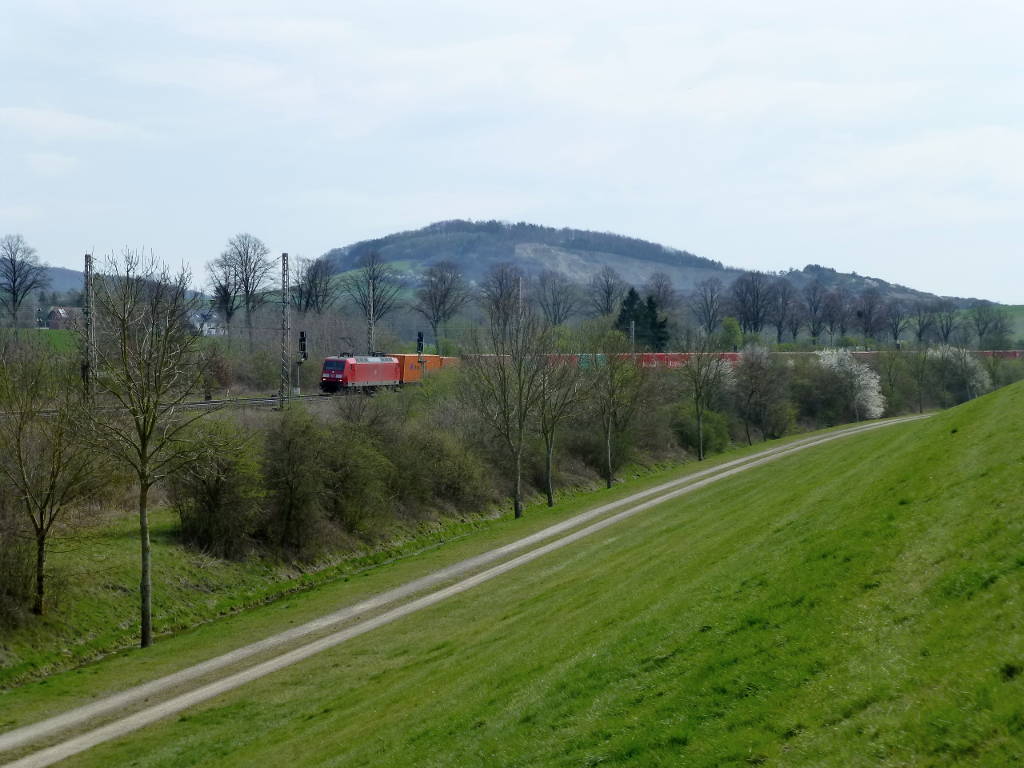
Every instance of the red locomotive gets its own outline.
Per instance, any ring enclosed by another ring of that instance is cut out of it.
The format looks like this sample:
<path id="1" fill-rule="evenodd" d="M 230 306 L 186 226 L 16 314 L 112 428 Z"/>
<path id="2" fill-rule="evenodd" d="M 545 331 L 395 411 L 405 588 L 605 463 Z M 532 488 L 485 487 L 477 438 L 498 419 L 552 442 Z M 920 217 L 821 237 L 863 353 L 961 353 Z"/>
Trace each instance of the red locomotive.
<path id="1" fill-rule="evenodd" d="M 324 359 L 321 376 L 320 389 L 327 394 L 342 391 L 372 391 L 378 388 L 392 388 L 398 386 L 401 380 L 401 373 L 399 361 L 393 357 L 363 356 L 331 356 Z"/>
<path id="2" fill-rule="evenodd" d="M 359 391 L 371 392 L 379 388 L 393 388 L 407 384 L 419 383 L 425 374 L 457 364 L 458 358 L 433 355 L 400 354 L 392 356 L 355 356 L 349 355 L 331 356 L 324 359 L 321 376 L 320 390 L 327 393 Z"/>

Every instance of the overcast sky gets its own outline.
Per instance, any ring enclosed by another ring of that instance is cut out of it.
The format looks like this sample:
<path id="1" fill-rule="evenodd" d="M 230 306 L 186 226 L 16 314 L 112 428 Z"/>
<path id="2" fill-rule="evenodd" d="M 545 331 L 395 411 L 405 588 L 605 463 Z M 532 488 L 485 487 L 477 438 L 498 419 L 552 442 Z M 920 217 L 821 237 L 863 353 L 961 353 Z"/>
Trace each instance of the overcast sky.
<path id="1" fill-rule="evenodd" d="M 80 268 L 81 254 L 143 245 L 170 263 L 188 262 L 202 279 L 204 266 L 236 231 L 251 231 L 277 252 L 314 256 L 334 247 L 447 218 L 501 219 L 611 231 L 656 241 L 739 267 L 775 270 L 818 263 L 949 295 L 973 295 L 1024 304 L 1024 262 L 1020 248 L 1024 195 L 1024 71 L 1020 52 L 1024 5 L 1020 0 L 841 2 L 806 0 L 683 2 L 679 0 L 443 0 L 286 2 L 3 0 L 0 41 L 0 233 L 21 232 L 50 264 Z"/>

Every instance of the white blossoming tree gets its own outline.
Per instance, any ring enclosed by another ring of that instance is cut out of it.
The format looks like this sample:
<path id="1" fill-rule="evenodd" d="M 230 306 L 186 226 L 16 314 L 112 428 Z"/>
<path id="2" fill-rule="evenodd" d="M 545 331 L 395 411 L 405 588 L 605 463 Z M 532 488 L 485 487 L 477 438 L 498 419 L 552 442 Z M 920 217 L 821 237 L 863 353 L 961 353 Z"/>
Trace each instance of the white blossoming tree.
<path id="1" fill-rule="evenodd" d="M 856 360 L 847 349 L 827 349 L 817 353 L 819 365 L 834 375 L 842 389 L 847 403 L 852 411 L 855 420 L 880 418 L 884 412 L 886 402 L 881 390 L 879 375 L 866 364 Z"/>
<path id="2" fill-rule="evenodd" d="M 943 388 L 951 393 L 956 403 L 972 399 L 986 393 L 992 389 L 992 383 L 990 375 L 976 355 L 966 348 L 942 344 L 928 349 L 927 357 Z"/>

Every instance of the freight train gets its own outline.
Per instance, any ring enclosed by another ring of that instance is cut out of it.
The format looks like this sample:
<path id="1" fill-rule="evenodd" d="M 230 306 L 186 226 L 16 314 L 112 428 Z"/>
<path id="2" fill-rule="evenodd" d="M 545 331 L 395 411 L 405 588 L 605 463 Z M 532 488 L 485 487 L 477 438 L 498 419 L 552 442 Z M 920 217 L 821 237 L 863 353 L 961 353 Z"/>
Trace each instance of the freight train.
<path id="1" fill-rule="evenodd" d="M 360 392 L 370 393 L 379 389 L 393 389 L 421 381 L 424 374 L 456 365 L 459 358 L 434 355 L 400 354 L 389 356 L 360 356 L 344 355 L 325 358 L 322 370 L 320 388 L 323 393 Z M 685 365 L 695 353 L 655 353 L 642 352 L 630 355 L 641 368 L 677 369 Z M 548 356 L 584 368 L 601 365 L 605 355 L 583 354 L 577 355 L 564 354 Z M 1024 353 L 1020 350 L 976 351 L 978 356 L 1008 359 L 1023 359 Z M 717 356 L 734 364 L 741 360 L 742 352 L 721 352 Z M 854 351 L 856 357 L 871 358 L 879 353 L 871 351 Z M 802 352 L 777 353 L 785 357 L 796 357 L 814 353 Z"/>
<path id="2" fill-rule="evenodd" d="M 362 392 L 369 393 L 382 389 L 393 389 L 412 383 L 418 383 L 426 373 L 457 364 L 457 358 L 432 355 L 399 354 L 388 356 L 363 356 L 347 355 L 331 356 L 324 359 L 321 375 L 320 391 L 330 394 L 341 392 Z"/>

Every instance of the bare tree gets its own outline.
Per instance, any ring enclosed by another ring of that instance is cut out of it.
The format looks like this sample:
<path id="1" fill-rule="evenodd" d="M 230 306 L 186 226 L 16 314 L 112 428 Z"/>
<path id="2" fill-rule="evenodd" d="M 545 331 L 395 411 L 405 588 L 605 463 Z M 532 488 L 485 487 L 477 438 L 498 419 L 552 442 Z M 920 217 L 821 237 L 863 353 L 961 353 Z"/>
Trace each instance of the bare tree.
<path id="1" fill-rule="evenodd" d="M 735 394 L 736 410 L 743 423 L 748 445 L 752 445 L 751 425 L 760 431 L 762 439 L 781 436 L 788 425 L 789 415 L 787 411 L 787 380 L 785 363 L 779 364 L 764 346 L 755 344 L 745 348 L 743 355 L 735 370 Z"/>
<path id="2" fill-rule="evenodd" d="M 383 259 L 379 252 L 371 250 L 361 258 L 359 268 L 342 279 L 341 289 L 361 311 L 367 327 L 367 354 L 375 354 L 375 333 L 377 324 L 398 307 L 398 295 L 402 287 L 395 272 Z"/>
<path id="3" fill-rule="evenodd" d="M 920 345 L 906 356 L 909 375 L 914 385 L 918 413 L 923 413 L 925 396 L 930 380 L 932 372 L 931 362 L 928 350 Z"/>
<path id="4" fill-rule="evenodd" d="M 626 291 L 626 285 L 616 270 L 606 264 L 592 278 L 589 284 L 589 299 L 592 311 L 595 316 L 601 317 L 610 315 L 614 313 Z"/>
<path id="5" fill-rule="evenodd" d="M 580 410 L 582 399 L 583 380 L 577 354 L 550 354 L 545 356 L 537 405 L 537 429 L 544 441 L 546 458 L 545 467 L 545 489 L 548 507 L 554 506 L 553 462 L 555 439 L 560 426 Z"/>
<path id="6" fill-rule="evenodd" d="M 237 290 L 241 297 L 246 316 L 246 325 L 250 352 L 253 347 L 253 316 L 260 305 L 265 301 L 275 263 L 269 256 L 269 248 L 258 238 L 248 233 L 240 233 L 229 239 L 227 247 L 222 256 L 234 271 L 234 278 L 237 282 Z"/>
<path id="7" fill-rule="evenodd" d="M 297 262 L 296 278 L 291 298 L 293 306 L 300 312 L 304 314 L 311 312 L 321 314 L 329 308 L 337 298 L 339 290 L 338 283 L 334 280 L 329 263 L 322 257 L 315 259 L 300 257 Z"/>
<path id="8" fill-rule="evenodd" d="M 430 266 L 425 270 L 416 293 L 416 300 L 412 307 L 417 313 L 423 316 L 430 326 L 437 353 L 441 353 L 439 328 L 443 328 L 469 301 L 470 293 L 463 277 L 456 264 L 450 261 L 442 261 Z"/>
<path id="9" fill-rule="evenodd" d="M 1004 308 L 990 301 L 984 300 L 977 300 L 971 307 L 968 312 L 969 321 L 977 336 L 979 348 L 986 349 L 999 348 L 1006 344 L 1011 328 L 1011 324 Z"/>
<path id="10" fill-rule="evenodd" d="M 39 262 L 35 249 L 28 245 L 21 234 L 9 234 L 0 239 L 0 301 L 10 314 L 13 327 L 18 328 L 18 313 L 25 299 L 32 291 L 44 289 L 50 284 L 46 265 Z"/>
<path id="11" fill-rule="evenodd" d="M 906 305 L 897 299 L 892 299 L 885 304 L 884 311 L 884 318 L 885 322 L 894 344 L 899 344 L 901 338 L 910 323 L 910 317 Z"/>
<path id="12" fill-rule="evenodd" d="M 524 303 L 524 286 L 525 278 L 522 271 L 515 265 L 508 262 L 502 262 L 492 266 L 482 280 L 480 287 L 480 302 L 490 321 L 499 324 L 508 324 L 521 314 Z"/>
<path id="13" fill-rule="evenodd" d="M 761 333 L 768 318 L 771 294 L 771 285 L 770 278 L 764 273 L 748 271 L 742 274 L 731 286 L 731 304 L 743 331 L 747 333 Z"/>
<path id="14" fill-rule="evenodd" d="M 647 296 L 653 296 L 658 307 L 662 311 L 667 313 L 672 311 L 678 304 L 678 295 L 675 289 L 670 275 L 661 271 L 653 272 L 643 286 L 643 294 Z"/>
<path id="15" fill-rule="evenodd" d="M 710 409 L 714 400 L 729 381 L 732 373 L 729 362 L 713 351 L 713 345 L 708 337 L 704 337 L 697 351 L 691 354 L 685 365 L 680 370 L 683 378 L 684 388 L 693 405 L 697 425 L 698 439 L 698 460 L 705 459 L 703 425 L 705 412 Z"/>
<path id="16" fill-rule="evenodd" d="M 723 299 L 724 289 L 721 281 L 716 278 L 710 278 L 697 284 L 696 289 L 690 298 L 690 308 L 698 325 L 703 331 L 705 335 L 710 336 L 714 333 L 723 317 Z"/>
<path id="17" fill-rule="evenodd" d="M 821 334 L 825 327 L 825 306 L 826 294 L 824 286 L 816 280 L 804 286 L 802 293 L 805 310 L 806 324 L 811 335 L 813 344 L 817 345 Z"/>
<path id="18" fill-rule="evenodd" d="M 172 275 L 164 265 L 127 249 L 118 257 L 111 254 L 95 281 L 97 375 L 95 380 L 97 405 L 105 403 L 113 407 L 93 409 L 85 435 L 91 437 L 115 459 L 130 467 L 138 483 L 138 505 L 141 554 L 140 603 L 142 647 L 152 644 L 152 570 L 148 511 L 149 493 L 153 485 L 191 459 L 197 447 L 186 436 L 187 426 L 210 410 L 184 410 L 182 406 L 200 390 L 204 374 L 199 337 L 190 330 L 187 317 L 197 308 L 198 299 L 190 287 L 191 276 L 186 269 Z"/>
<path id="19" fill-rule="evenodd" d="M 604 441 L 606 487 L 611 488 L 614 481 L 613 447 L 615 442 L 629 427 L 642 403 L 642 397 L 647 381 L 646 370 L 637 365 L 636 357 L 632 354 L 629 340 L 622 332 L 606 330 L 588 345 L 595 352 L 581 357 L 581 364 L 586 372 L 589 398 L 601 423 Z"/>
<path id="20" fill-rule="evenodd" d="M 471 354 L 464 357 L 460 369 L 467 406 L 477 413 L 488 429 L 502 441 L 508 453 L 513 477 L 512 492 L 514 514 L 516 518 L 522 517 L 522 460 L 531 423 L 535 419 L 542 390 L 545 367 L 545 354 L 549 345 L 547 330 L 527 304 L 517 303 L 508 316 L 499 305 L 489 316 L 485 333 L 473 328 L 466 343 Z"/>
<path id="21" fill-rule="evenodd" d="M 792 341 L 796 342 L 801 329 L 807 322 L 807 311 L 805 305 L 800 301 L 799 297 L 796 297 L 786 323 Z"/>
<path id="22" fill-rule="evenodd" d="M 5 411 L 0 417 L 0 442 L 5 448 L 0 454 L 0 473 L 15 490 L 19 504 L 31 526 L 35 540 L 35 593 L 32 611 L 39 616 L 44 612 L 46 558 L 49 539 L 55 525 L 73 506 L 86 500 L 101 487 L 103 474 L 96 453 L 78 434 L 82 408 L 81 391 L 66 360 L 56 359 L 49 345 L 25 342 L 0 355 L 0 399 Z"/>
<path id="23" fill-rule="evenodd" d="M 935 306 L 934 319 L 935 327 L 938 335 L 943 344 L 949 345 L 959 329 L 961 325 L 961 319 L 959 311 L 955 304 L 951 301 L 947 300 L 943 300 Z"/>
<path id="24" fill-rule="evenodd" d="M 532 293 L 548 324 L 552 326 L 561 325 L 577 312 L 579 303 L 579 295 L 577 287 L 570 279 L 560 272 L 553 270 L 544 270 L 537 276 Z"/>
<path id="25" fill-rule="evenodd" d="M 241 304 L 241 289 L 235 260 L 225 253 L 206 264 L 213 296 L 211 303 L 214 310 L 220 313 L 224 320 L 229 336 L 233 318 Z"/>
<path id="26" fill-rule="evenodd" d="M 829 292 L 825 298 L 823 308 L 823 318 L 830 337 L 829 344 L 834 344 L 837 335 L 841 337 L 846 335 L 851 313 L 851 303 L 849 294 L 844 288 L 840 287 Z"/>
<path id="27" fill-rule="evenodd" d="M 935 325 L 935 319 L 936 307 L 932 302 L 920 299 L 913 302 L 910 311 L 910 325 L 914 332 L 916 340 L 919 346 L 924 344 Z"/>
<path id="28" fill-rule="evenodd" d="M 861 291 L 858 297 L 854 313 L 857 326 L 866 339 L 874 339 L 881 329 L 884 321 L 883 310 L 883 301 L 881 293 L 876 288 L 868 287 Z"/>
<path id="29" fill-rule="evenodd" d="M 783 336 L 795 307 L 797 300 L 796 290 L 790 281 L 783 277 L 778 277 L 771 284 L 767 300 L 768 304 L 766 314 L 767 321 L 776 328 L 777 343 L 782 344 Z"/>

